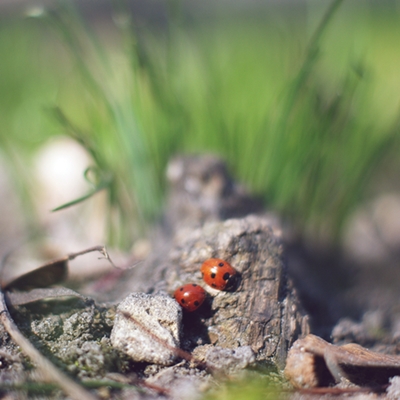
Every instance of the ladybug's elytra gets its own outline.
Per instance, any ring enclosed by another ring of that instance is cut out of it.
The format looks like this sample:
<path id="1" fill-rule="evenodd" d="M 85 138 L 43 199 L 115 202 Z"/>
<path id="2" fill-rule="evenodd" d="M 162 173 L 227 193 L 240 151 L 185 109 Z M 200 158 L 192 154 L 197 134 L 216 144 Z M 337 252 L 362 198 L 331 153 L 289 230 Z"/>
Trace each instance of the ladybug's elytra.
<path id="1" fill-rule="evenodd" d="M 210 286 L 215 289 L 228 291 L 232 290 L 236 287 L 238 280 L 239 273 L 227 262 L 221 259 L 216 258 L 212 258 L 205 261 L 201 267 L 201 271 L 204 281 Z"/>
<path id="2" fill-rule="evenodd" d="M 194 283 L 189 283 L 180 287 L 175 291 L 174 296 L 177 302 L 181 305 L 183 309 L 187 311 L 192 312 L 199 308 L 204 301 L 206 297 L 206 293 L 204 289 L 200 286 Z"/>

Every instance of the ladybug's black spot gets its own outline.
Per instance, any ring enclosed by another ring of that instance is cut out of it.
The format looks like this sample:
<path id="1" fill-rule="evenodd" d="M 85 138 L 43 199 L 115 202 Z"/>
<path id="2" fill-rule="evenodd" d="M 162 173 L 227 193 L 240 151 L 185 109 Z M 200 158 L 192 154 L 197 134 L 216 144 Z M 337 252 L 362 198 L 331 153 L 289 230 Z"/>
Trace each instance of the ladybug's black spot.
<path id="1" fill-rule="evenodd" d="M 196 284 L 192 284 L 193 287 L 196 287 L 198 285 Z"/>
<path id="2" fill-rule="evenodd" d="M 211 286 L 215 288 L 216 286 L 215 282 L 214 284 L 213 282 Z"/>
<path id="3" fill-rule="evenodd" d="M 222 263 L 221 261 L 218 265 L 219 267 L 223 267 L 224 265 L 223 261 Z"/>
<path id="4" fill-rule="evenodd" d="M 185 302 L 185 300 L 183 299 L 181 299 L 181 303 L 184 304 Z"/>
<path id="5" fill-rule="evenodd" d="M 198 301 L 194 301 L 194 305 L 197 306 L 199 306 L 199 302 Z"/>
<path id="6" fill-rule="evenodd" d="M 182 286 L 179 290 L 182 292 L 184 289 Z"/>
<path id="7" fill-rule="evenodd" d="M 223 276 L 223 280 L 227 281 L 230 277 L 231 276 L 227 271 Z"/>
<path id="8" fill-rule="evenodd" d="M 216 276 L 216 274 L 215 273 L 211 273 L 211 275 L 210 275 L 213 280 Z"/>
<path id="9" fill-rule="evenodd" d="M 236 290 L 238 288 L 240 281 L 240 274 L 238 273 L 236 273 L 232 275 L 226 274 L 224 274 L 223 279 L 225 280 L 226 284 L 224 290 L 227 291 L 231 292 Z"/>

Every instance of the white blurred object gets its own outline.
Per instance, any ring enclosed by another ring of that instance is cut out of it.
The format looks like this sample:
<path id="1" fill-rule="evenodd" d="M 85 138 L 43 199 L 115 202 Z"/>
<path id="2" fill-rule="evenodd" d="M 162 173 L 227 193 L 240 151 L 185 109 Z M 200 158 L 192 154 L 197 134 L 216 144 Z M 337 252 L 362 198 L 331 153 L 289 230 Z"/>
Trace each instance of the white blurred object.
<path id="1" fill-rule="evenodd" d="M 88 183 L 84 181 L 83 172 L 91 165 L 91 161 L 85 150 L 77 142 L 63 136 L 57 138 L 49 140 L 39 151 L 36 156 L 35 163 L 35 169 L 36 179 L 41 189 L 38 194 L 40 202 L 38 205 L 40 211 L 45 214 L 52 209 L 81 196 L 90 189 Z"/>
<path id="2" fill-rule="evenodd" d="M 84 171 L 93 164 L 88 154 L 78 143 L 68 137 L 60 136 L 48 141 L 38 152 L 34 161 L 34 171 L 37 188 L 35 195 L 35 201 L 39 216 L 48 233 L 49 239 L 46 245 L 52 247 L 54 251 L 60 254 L 65 254 L 78 251 L 92 246 L 105 244 L 106 196 L 105 191 L 97 193 L 92 197 L 80 203 L 63 210 L 52 212 L 51 210 L 64 204 L 81 197 L 94 189 L 84 178 Z M 71 275 L 75 276 L 80 274 L 84 275 L 94 268 L 99 273 L 110 268 L 110 264 L 105 260 L 98 260 L 95 254 L 70 263 Z"/>

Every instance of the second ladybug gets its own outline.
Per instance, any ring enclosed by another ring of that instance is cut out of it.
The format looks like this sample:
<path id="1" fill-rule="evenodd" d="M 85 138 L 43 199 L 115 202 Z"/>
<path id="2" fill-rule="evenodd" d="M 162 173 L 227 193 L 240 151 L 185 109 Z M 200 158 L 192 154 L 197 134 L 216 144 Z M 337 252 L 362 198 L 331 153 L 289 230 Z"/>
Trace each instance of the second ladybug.
<path id="1" fill-rule="evenodd" d="M 177 302 L 181 305 L 183 309 L 189 312 L 192 312 L 199 308 L 204 301 L 206 297 L 206 293 L 204 289 L 200 286 L 194 283 L 189 283 L 180 287 L 175 291 L 174 296 Z"/>
<path id="2" fill-rule="evenodd" d="M 237 285 L 239 275 L 237 271 L 227 262 L 221 259 L 215 258 L 211 258 L 204 262 L 201 268 L 201 272 L 204 280 L 207 284 L 213 288 L 220 290 L 231 291 L 235 289 Z"/>

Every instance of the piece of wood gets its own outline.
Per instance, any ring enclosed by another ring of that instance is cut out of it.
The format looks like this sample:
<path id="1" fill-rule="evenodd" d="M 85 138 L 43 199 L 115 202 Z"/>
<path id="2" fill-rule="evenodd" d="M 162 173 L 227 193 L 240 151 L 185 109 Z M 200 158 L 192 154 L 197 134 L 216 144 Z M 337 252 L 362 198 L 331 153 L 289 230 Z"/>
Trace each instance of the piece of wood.
<path id="1" fill-rule="evenodd" d="M 309 332 L 308 318 L 302 309 L 300 302 L 290 280 L 282 257 L 283 247 L 271 228 L 268 219 L 254 215 L 246 218 L 206 224 L 203 228 L 196 230 L 177 242 L 165 260 L 165 276 L 168 286 L 167 290 L 171 292 L 186 282 L 194 282 L 204 287 L 209 294 L 205 302 L 195 315 L 190 318 L 190 324 L 185 324 L 187 336 L 194 340 L 232 349 L 242 346 L 251 346 L 257 361 L 273 363 L 283 369 L 288 349 L 295 340 Z M 215 257 L 225 259 L 240 273 L 241 279 L 237 289 L 231 292 L 218 291 L 206 285 L 201 276 L 200 268 L 205 259 Z"/>

